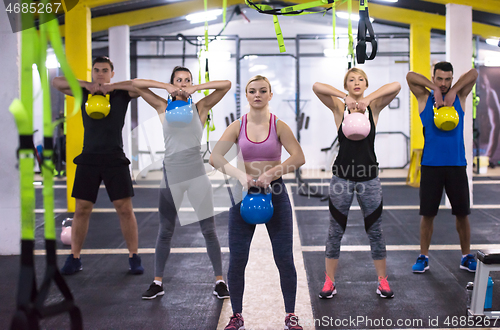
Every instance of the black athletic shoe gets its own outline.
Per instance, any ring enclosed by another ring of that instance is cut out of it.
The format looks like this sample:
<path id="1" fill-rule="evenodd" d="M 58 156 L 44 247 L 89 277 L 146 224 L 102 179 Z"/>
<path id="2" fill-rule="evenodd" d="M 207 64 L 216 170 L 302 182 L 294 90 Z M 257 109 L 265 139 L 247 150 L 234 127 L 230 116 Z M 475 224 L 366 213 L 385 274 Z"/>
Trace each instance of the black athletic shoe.
<path id="1" fill-rule="evenodd" d="M 230 297 L 227 285 L 226 284 L 224 281 L 218 281 L 218 283 L 216 283 L 213 293 L 219 299 L 226 299 Z"/>
<path id="2" fill-rule="evenodd" d="M 83 269 L 82 265 L 81 260 L 80 258 L 74 258 L 73 254 L 72 254 L 67 257 L 67 258 L 63 267 L 61 268 L 60 273 L 63 275 L 72 275 L 82 270 Z"/>
<path id="3" fill-rule="evenodd" d="M 163 285 L 160 286 L 153 282 L 150 286 L 148 290 L 142 294 L 142 299 L 146 299 L 148 300 L 156 298 L 157 296 L 161 296 L 164 295 Z"/>
<path id="4" fill-rule="evenodd" d="M 142 274 L 144 273 L 144 269 L 141 264 L 141 259 L 137 254 L 133 254 L 132 258 L 129 258 L 129 274 L 137 275 Z"/>

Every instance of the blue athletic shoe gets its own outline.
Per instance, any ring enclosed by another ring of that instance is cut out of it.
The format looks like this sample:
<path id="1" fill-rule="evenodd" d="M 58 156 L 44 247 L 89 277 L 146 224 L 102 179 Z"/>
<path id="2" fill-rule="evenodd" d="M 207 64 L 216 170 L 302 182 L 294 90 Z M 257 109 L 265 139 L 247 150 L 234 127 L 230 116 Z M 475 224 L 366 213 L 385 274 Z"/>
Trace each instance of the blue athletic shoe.
<path id="1" fill-rule="evenodd" d="M 460 267 L 460 269 L 462 269 L 466 270 L 470 272 L 475 272 L 476 270 L 477 263 L 473 255 L 471 254 L 469 254 L 464 257 L 462 257 Z"/>
<path id="2" fill-rule="evenodd" d="M 70 254 L 67 258 L 63 267 L 61 268 L 60 273 L 63 275 L 72 275 L 79 271 L 83 270 L 81 260 L 80 258 L 74 258 L 74 254 Z"/>
<path id="3" fill-rule="evenodd" d="M 130 266 L 129 270 L 129 274 L 138 275 L 139 275 L 144 273 L 144 269 L 142 265 L 141 264 L 141 259 L 137 254 L 133 254 L 132 258 L 129 258 L 129 266 Z"/>
<path id="4" fill-rule="evenodd" d="M 423 255 L 419 255 L 419 256 L 416 261 L 416 262 L 412 267 L 412 271 L 415 273 L 423 273 L 427 270 L 429 269 L 429 258 Z"/>

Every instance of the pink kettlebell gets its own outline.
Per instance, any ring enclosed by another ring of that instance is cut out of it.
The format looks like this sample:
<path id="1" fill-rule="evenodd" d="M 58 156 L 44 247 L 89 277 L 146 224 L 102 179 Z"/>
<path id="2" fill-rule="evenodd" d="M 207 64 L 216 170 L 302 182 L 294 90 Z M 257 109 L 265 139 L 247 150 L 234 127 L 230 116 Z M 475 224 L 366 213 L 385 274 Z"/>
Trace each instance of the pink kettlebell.
<path id="1" fill-rule="evenodd" d="M 67 245 L 71 245 L 71 230 L 72 218 L 66 218 L 62 223 L 63 227 L 61 233 L 61 240 L 63 244 Z"/>
<path id="2" fill-rule="evenodd" d="M 344 119 L 342 123 L 342 130 L 345 136 L 349 139 L 355 141 L 361 140 L 367 137 L 370 131 L 371 127 L 368 117 L 368 113 L 366 110 L 364 114 L 358 112 L 350 113 L 344 112 Z"/>

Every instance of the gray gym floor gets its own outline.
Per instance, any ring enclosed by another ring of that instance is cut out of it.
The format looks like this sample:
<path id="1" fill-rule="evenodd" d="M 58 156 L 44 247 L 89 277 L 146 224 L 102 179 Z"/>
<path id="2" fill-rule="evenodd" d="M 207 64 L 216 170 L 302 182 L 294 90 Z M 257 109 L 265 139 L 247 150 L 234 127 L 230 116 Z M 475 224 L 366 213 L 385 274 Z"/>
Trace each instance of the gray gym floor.
<path id="1" fill-rule="evenodd" d="M 322 300 L 317 297 L 324 280 L 324 247 L 329 218 L 328 203 L 317 198 L 298 195 L 295 180 L 286 180 L 294 209 L 297 232 L 294 250 L 299 280 L 296 311 L 305 329 L 458 328 L 460 323 L 453 326 L 452 321 L 466 315 L 465 285 L 474 278 L 474 274 L 459 269 L 460 253 L 454 218 L 444 204 L 436 219 L 430 254 L 430 270 L 423 274 L 412 274 L 411 267 L 418 255 L 419 234 L 418 189 L 405 185 L 404 178 L 382 177 L 384 200 L 383 227 L 388 251 L 387 264 L 388 280 L 395 294 L 394 299 L 381 299 L 376 294 L 377 280 L 361 215 L 355 199 L 348 220 L 336 281 L 338 293 L 333 299 Z M 137 181 L 133 202 L 139 229 L 139 245 L 145 273 L 138 276 L 128 275 L 128 255 L 118 222 L 104 188 L 100 190 L 82 255 L 83 271 L 65 278 L 83 315 L 84 329 L 170 329 L 181 330 L 223 329 L 231 312 L 229 300 L 221 301 L 212 295 L 214 283 L 212 267 L 204 248 L 204 240 L 197 223 L 177 227 L 172 242 L 173 251 L 167 263 L 164 278 L 165 296 L 151 301 L 142 300 L 141 295 L 152 281 L 154 249 L 158 226 L 158 180 Z M 252 247 L 252 256 L 247 271 L 244 311 L 246 329 L 283 329 L 284 311 L 270 248 L 258 238 L 257 232 Z M 470 218 L 472 251 L 489 246 L 499 246 L 500 218 L 500 176 L 482 176 L 474 178 L 474 205 Z M 7 328 L 14 313 L 20 261 L 19 256 L 0 256 L 0 295 L 3 304 L 0 310 L 0 328 Z M 37 189 L 37 208 L 36 271 L 39 284 L 45 270 L 41 189 Z M 223 251 L 223 268 L 226 275 L 229 259 L 227 236 L 227 211 L 216 215 L 217 232 Z M 56 224 L 59 234 L 62 220 L 72 215 L 63 212 L 65 201 L 64 181 L 58 181 L 56 190 Z M 69 329 L 69 315 L 60 315 L 41 321 L 42 329 Z M 222 210 L 227 206 L 227 190 L 221 181 L 213 179 L 215 206 Z M 491 273 L 493 280 L 498 284 L 494 286 L 493 310 L 500 310 L 500 273 Z M 307 179 L 312 187 L 327 191 L 328 179 Z M 58 263 L 62 265 L 70 249 L 58 241 Z M 52 287 L 51 304 L 60 298 L 58 291 Z M 186 217 L 194 215 L 186 201 Z M 479 319 L 473 326 L 481 329 L 484 325 Z M 265 231 L 259 230 L 265 238 Z M 500 327 L 500 319 L 495 326 Z"/>

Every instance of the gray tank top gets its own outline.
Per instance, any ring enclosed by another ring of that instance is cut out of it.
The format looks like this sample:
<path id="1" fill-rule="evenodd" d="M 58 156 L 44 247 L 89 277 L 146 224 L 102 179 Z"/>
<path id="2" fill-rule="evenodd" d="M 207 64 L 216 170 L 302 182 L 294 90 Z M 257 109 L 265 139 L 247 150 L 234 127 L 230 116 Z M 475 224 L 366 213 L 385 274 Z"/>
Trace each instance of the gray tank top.
<path id="1" fill-rule="evenodd" d="M 191 122 L 184 127 L 179 127 L 170 123 L 165 119 L 163 123 L 164 142 L 165 148 L 164 163 L 167 169 L 172 166 L 184 166 L 201 161 L 201 140 L 203 131 L 203 127 L 199 117 L 198 110 L 195 103 L 192 104 L 193 114 Z"/>

